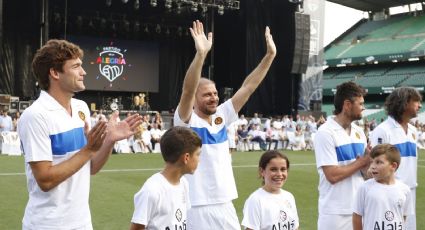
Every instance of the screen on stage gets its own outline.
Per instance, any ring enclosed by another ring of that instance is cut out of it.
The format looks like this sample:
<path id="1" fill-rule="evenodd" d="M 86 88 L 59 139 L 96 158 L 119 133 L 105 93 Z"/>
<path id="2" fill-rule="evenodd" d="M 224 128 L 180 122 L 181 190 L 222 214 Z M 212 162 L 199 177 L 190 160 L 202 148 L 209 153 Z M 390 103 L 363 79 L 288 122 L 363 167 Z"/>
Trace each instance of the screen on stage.
<path id="1" fill-rule="evenodd" d="M 84 50 L 83 67 L 87 74 L 85 77 L 84 82 L 87 90 L 118 91 L 141 92 L 158 92 L 159 84 L 159 47 L 158 43 L 152 42 L 124 40 L 120 39 L 111 39 L 90 37 L 78 36 L 69 36 L 68 40 L 80 46 Z"/>

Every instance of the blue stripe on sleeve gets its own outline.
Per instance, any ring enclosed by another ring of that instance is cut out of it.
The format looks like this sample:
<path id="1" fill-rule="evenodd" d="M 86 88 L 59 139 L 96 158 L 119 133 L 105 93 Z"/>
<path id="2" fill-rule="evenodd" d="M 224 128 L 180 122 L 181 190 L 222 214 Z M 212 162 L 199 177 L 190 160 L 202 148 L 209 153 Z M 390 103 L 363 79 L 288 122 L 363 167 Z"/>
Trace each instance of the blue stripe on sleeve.
<path id="1" fill-rule="evenodd" d="M 215 134 L 211 134 L 207 128 L 203 128 L 191 127 L 191 129 L 195 131 L 200 137 L 202 140 L 202 144 L 216 144 L 224 142 L 228 140 L 226 126 L 224 126 L 219 132 Z"/>
<path id="2" fill-rule="evenodd" d="M 411 142 L 406 142 L 404 143 L 396 144 L 395 146 L 397 147 L 400 152 L 401 157 L 409 157 L 411 156 L 416 157 L 416 144 Z"/>
<path id="3" fill-rule="evenodd" d="M 364 153 L 364 144 L 362 143 L 352 143 L 344 145 L 343 145 L 336 147 L 336 150 L 338 162 L 350 160 L 354 159 L 358 156 L 362 156 Z"/>
<path id="4" fill-rule="evenodd" d="M 53 155 L 63 155 L 69 152 L 70 152 L 81 149 L 82 147 L 86 145 L 87 141 L 85 136 L 84 133 L 83 127 L 79 127 L 81 128 L 76 128 L 65 132 L 52 135 L 50 135 L 52 149 Z"/>

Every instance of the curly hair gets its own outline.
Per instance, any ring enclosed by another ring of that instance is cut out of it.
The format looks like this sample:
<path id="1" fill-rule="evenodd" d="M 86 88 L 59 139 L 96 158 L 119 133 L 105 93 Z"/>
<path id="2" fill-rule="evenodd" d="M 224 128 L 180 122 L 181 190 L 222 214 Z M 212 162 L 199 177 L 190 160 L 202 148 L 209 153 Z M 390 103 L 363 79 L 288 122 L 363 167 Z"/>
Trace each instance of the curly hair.
<path id="1" fill-rule="evenodd" d="M 397 88 L 388 96 L 387 97 L 384 105 L 388 115 L 392 117 L 397 121 L 401 121 L 402 117 L 403 114 L 409 102 L 414 101 L 420 102 L 422 101 L 422 97 L 421 95 L 415 88 L 411 87 L 400 87 L 398 88 Z"/>
<path id="2" fill-rule="evenodd" d="M 49 77 L 49 73 L 51 68 L 59 72 L 63 72 L 64 63 L 68 60 L 79 58 L 82 59 L 84 54 L 80 47 L 72 43 L 65 40 L 59 40 L 53 39 L 48 41 L 45 45 L 38 50 L 37 51 L 33 59 L 32 64 L 33 71 L 36 77 L 39 84 L 40 88 L 44 90 L 48 90 L 50 86 Z"/>

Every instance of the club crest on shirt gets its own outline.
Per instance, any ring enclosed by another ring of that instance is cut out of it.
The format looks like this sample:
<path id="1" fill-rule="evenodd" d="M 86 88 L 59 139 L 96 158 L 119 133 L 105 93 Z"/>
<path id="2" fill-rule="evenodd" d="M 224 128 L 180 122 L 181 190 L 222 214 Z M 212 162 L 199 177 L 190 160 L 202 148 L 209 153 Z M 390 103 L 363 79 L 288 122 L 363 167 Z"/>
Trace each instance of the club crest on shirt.
<path id="1" fill-rule="evenodd" d="M 221 117 L 216 117 L 218 118 L 215 118 L 214 122 L 217 126 L 218 125 L 222 124 L 223 120 Z"/>
<path id="2" fill-rule="evenodd" d="M 286 221 L 287 217 L 287 215 L 285 211 L 281 210 L 280 211 L 280 220 L 282 221 Z"/>
<path id="3" fill-rule="evenodd" d="M 360 135 L 357 131 L 355 134 L 355 135 L 357 139 L 360 139 Z"/>
<path id="4" fill-rule="evenodd" d="M 412 137 L 414 141 L 416 138 L 415 134 L 412 133 Z"/>
<path id="5" fill-rule="evenodd" d="M 85 115 L 82 111 L 78 111 L 78 114 L 80 118 L 84 123 L 85 120 Z"/>
<path id="6" fill-rule="evenodd" d="M 385 219 L 388 221 L 392 221 L 394 219 L 394 215 L 392 211 L 386 211 L 385 214 Z"/>
<path id="7" fill-rule="evenodd" d="M 182 211 L 179 209 L 177 209 L 175 215 L 176 218 L 180 223 L 182 219 Z"/>

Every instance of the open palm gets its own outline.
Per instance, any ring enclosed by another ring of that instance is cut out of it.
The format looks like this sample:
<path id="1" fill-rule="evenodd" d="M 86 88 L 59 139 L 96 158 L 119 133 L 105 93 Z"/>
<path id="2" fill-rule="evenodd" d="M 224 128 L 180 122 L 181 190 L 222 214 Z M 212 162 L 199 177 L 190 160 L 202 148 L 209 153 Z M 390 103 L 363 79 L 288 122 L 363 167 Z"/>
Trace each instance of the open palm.
<path id="1" fill-rule="evenodd" d="M 208 39 L 204 32 L 203 24 L 197 20 L 193 22 L 193 25 L 191 29 L 190 27 L 190 31 L 195 43 L 195 47 L 198 52 L 206 53 L 207 51 L 208 53 L 212 46 L 212 32 L 208 33 Z"/>
<path id="2" fill-rule="evenodd" d="M 112 141 L 118 141 L 129 137 L 134 134 L 137 130 L 138 125 L 141 123 L 141 117 L 137 114 L 135 114 L 131 116 L 126 118 L 125 120 L 118 122 L 117 121 L 118 114 L 114 113 L 108 122 L 107 134 L 107 138 Z"/>

